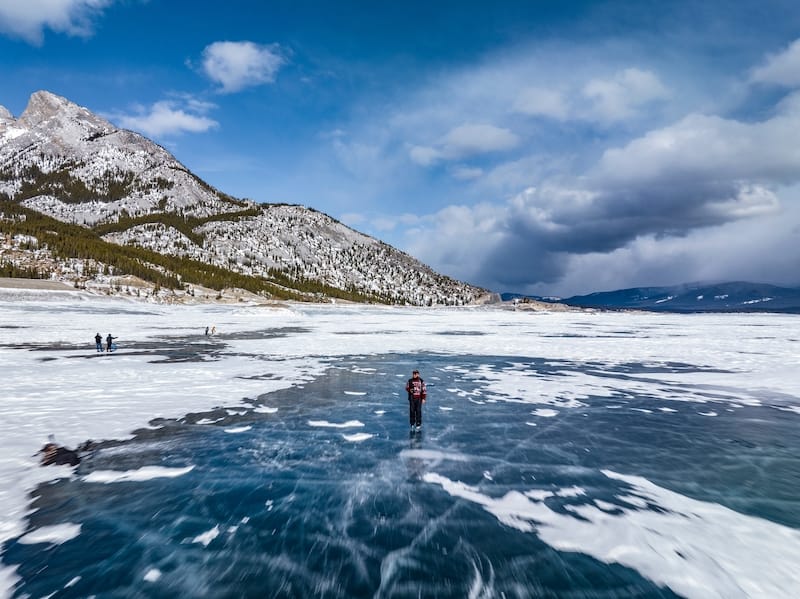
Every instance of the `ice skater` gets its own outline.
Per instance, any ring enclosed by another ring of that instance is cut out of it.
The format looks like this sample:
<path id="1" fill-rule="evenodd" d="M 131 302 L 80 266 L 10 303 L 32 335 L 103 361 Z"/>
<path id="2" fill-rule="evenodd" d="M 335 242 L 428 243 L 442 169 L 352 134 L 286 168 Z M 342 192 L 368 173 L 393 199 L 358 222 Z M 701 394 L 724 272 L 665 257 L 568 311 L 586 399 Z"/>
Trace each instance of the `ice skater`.
<path id="1" fill-rule="evenodd" d="M 95 336 L 96 347 L 96 351 L 99 353 L 103 352 L 102 337 L 98 331 Z"/>
<path id="2" fill-rule="evenodd" d="M 420 377 L 419 370 L 415 369 L 412 373 L 412 377 L 408 380 L 405 388 L 408 394 L 410 427 L 412 431 L 421 429 L 422 423 L 422 406 L 426 401 L 427 392 L 424 380 Z"/>
<path id="3" fill-rule="evenodd" d="M 113 340 L 117 338 L 115 337 L 114 337 L 109 333 L 106 338 L 106 352 L 111 352 L 115 349 L 116 349 L 114 345 L 113 344 Z"/>

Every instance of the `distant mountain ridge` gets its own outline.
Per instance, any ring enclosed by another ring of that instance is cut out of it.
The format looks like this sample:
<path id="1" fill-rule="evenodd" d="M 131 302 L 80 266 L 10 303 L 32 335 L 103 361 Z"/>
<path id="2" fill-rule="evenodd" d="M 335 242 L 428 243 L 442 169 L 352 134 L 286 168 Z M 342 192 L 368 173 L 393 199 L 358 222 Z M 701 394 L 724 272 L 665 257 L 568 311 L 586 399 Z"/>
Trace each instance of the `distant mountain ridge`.
<path id="1" fill-rule="evenodd" d="M 631 288 L 571 297 L 557 300 L 565 304 L 580 307 L 606 309 L 633 309 L 670 312 L 773 312 L 800 313 L 800 288 L 783 287 L 767 284 L 744 282 L 727 282 L 714 284 L 702 283 L 694 283 L 676 286 Z"/>
<path id="2" fill-rule="evenodd" d="M 417 305 L 482 303 L 492 297 L 487 290 L 441 275 L 412 257 L 376 239 L 352 229 L 326 215 L 304 206 L 259 203 L 230 196 L 203 182 L 162 147 L 136 133 L 119 128 L 86 109 L 48 91 L 35 92 L 19 119 L 0 105 L 0 276 L 50 276 L 80 284 L 112 274 L 131 274 L 162 287 L 183 288 L 192 283 L 217 288 L 238 286 L 268 297 L 314 300 L 332 298 Z"/>

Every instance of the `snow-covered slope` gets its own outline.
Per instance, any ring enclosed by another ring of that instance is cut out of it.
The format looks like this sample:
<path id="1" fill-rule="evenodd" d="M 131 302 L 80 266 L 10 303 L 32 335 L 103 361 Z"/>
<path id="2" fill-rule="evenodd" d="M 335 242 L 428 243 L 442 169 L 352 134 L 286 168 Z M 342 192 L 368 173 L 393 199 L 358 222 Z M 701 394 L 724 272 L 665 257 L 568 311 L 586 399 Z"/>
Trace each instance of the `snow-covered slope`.
<path id="1" fill-rule="evenodd" d="M 45 91 L 34 92 L 24 113 L 17 119 L 0 105 L 0 200 L 12 201 L 65 222 L 90 228 L 124 222 L 103 236 L 106 241 L 150 249 L 166 255 L 183 256 L 252 276 L 267 276 L 271 268 L 292 280 L 313 280 L 339 289 L 356 291 L 393 302 L 423 305 L 476 303 L 488 297 L 486 291 L 435 273 L 419 261 L 373 238 L 360 233 L 319 212 L 300 206 L 259 204 L 226 195 L 201 181 L 162 147 L 133 132 L 116 128 L 113 124 L 66 99 Z M 174 217 L 186 218 L 193 230 L 177 230 Z M 149 215 L 148 221 L 159 221 L 152 215 L 164 215 L 163 222 L 142 222 Z"/>
<path id="2" fill-rule="evenodd" d="M 90 225 L 106 220 L 115 220 L 124 211 L 132 216 L 157 211 L 171 211 L 196 216 L 205 216 L 242 207 L 243 202 L 234 202 L 202 182 L 160 146 L 133 132 L 120 129 L 86 109 L 48 92 L 40 91 L 33 94 L 23 114 L 15 121 L 5 108 L 0 115 L 0 192 L 21 199 L 25 205 L 63 220 Z M 41 195 L 36 191 L 51 191 Z"/>
<path id="3" fill-rule="evenodd" d="M 179 231 L 160 223 L 142 224 L 117 233 L 106 234 L 105 239 L 120 244 L 132 244 L 166 254 L 187 257 L 249 275 L 267 277 L 271 268 L 287 273 L 292 279 L 311 279 L 341 289 L 354 289 L 383 297 L 394 303 L 409 303 L 417 305 L 474 303 L 484 292 L 468 285 L 440 275 L 411 257 L 386 244 L 352 229 L 319 212 L 295 205 L 262 205 L 258 215 L 237 219 L 212 221 L 194 229 L 204 238 L 201 246 Z"/>

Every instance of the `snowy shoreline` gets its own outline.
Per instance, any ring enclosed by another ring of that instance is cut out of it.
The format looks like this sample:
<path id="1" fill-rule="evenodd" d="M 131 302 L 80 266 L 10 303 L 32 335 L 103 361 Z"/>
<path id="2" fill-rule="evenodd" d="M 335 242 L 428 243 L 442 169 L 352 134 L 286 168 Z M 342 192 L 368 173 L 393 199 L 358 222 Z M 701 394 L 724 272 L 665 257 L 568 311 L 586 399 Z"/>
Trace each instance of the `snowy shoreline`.
<path id="1" fill-rule="evenodd" d="M 691 363 L 706 369 L 701 375 L 664 374 L 663 401 L 714 402 L 700 395 L 670 393 L 665 385 L 697 380 L 725 391 L 720 404 L 763 405 L 766 398 L 790 417 L 800 413 L 800 384 L 797 380 L 797 315 L 691 315 L 551 312 L 518 312 L 490 307 L 428 309 L 353 305 L 169 305 L 94 296 L 75 298 L 72 291 L 0 290 L 0 357 L 5 373 L 0 423 L 4 451 L 0 461 L 0 545 L 23 534 L 30 501 L 28 495 L 39 483 L 74 474 L 68 467 L 39 467 L 36 453 L 52 433 L 60 444 L 73 447 L 87 439 L 125 439 L 155 418 L 177 418 L 223 406 L 233 408 L 260 395 L 306 383 L 318 376 L 341 356 L 392 353 L 427 353 L 542 357 L 554 361 L 595 362 L 611 369 L 635 362 L 647 364 Z M 501 372 L 486 368 L 474 373 L 484 379 L 489 399 L 518 402 L 519 389 L 535 388 L 531 408 L 557 410 L 577 408 L 586 397 L 609 395 L 604 378 L 588 376 L 531 377 L 511 369 Z M 163 343 L 216 344 L 212 358 L 192 361 L 164 361 Z M 95 354 L 93 338 L 95 332 L 117 336 L 120 349 L 114 355 Z M 16 577 L 12 568 L 0 564 L 0 597 L 9 596 Z M 204 336 L 205 326 L 216 326 L 217 336 Z M 386 383 L 401 386 L 403 373 L 397 373 L 398 380 Z M 636 394 L 639 383 L 632 383 L 629 392 Z"/>

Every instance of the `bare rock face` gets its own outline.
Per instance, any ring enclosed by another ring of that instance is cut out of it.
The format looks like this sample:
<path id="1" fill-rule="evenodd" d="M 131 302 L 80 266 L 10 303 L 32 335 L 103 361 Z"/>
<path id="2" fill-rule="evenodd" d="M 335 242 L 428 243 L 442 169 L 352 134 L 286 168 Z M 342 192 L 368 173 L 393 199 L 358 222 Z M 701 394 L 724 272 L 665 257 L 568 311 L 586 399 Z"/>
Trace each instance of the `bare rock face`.
<path id="1" fill-rule="evenodd" d="M 121 129 L 91 111 L 49 91 L 38 91 L 33 94 L 19 119 L 0 106 L 0 193 L 27 207 L 65 222 L 91 227 L 112 223 L 127 223 L 105 237 L 106 241 L 143 247 L 163 254 L 187 257 L 247 275 L 264 277 L 272 270 L 290 274 L 292 279 L 316 281 L 344 290 L 356 290 L 391 302 L 421 305 L 474 303 L 487 297 L 486 291 L 443 276 L 403 252 L 350 228 L 324 214 L 302 206 L 260 204 L 234 198 L 206 184 L 159 145 L 134 132 Z M 205 220 L 190 232 L 179 232 L 173 224 L 175 218 Z"/>
<path id="2" fill-rule="evenodd" d="M 13 116 L 8 109 L 3 106 L 0 106 L 0 126 L 9 123 L 13 123 L 15 120 Z"/>

